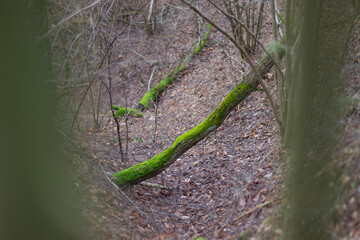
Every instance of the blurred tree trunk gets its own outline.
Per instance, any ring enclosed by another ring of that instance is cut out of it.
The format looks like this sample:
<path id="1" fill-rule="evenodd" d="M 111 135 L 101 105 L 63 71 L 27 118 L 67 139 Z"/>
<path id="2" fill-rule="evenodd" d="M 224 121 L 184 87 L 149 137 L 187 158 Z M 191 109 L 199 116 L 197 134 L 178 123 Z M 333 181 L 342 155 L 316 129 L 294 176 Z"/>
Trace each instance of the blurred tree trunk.
<path id="1" fill-rule="evenodd" d="M 287 74 L 287 109 L 285 133 L 285 143 L 289 151 L 288 161 L 291 167 L 289 178 L 289 191 L 290 219 L 286 233 L 286 239 L 302 239 L 313 240 L 331 239 L 327 231 L 331 225 L 332 218 L 331 211 L 334 204 L 334 200 L 338 195 L 338 190 L 336 186 L 337 178 L 337 171 L 329 166 L 332 159 L 333 151 L 337 144 L 339 133 L 340 109 L 340 99 L 343 93 L 342 86 L 341 71 L 353 22 L 356 16 L 354 4 L 360 1 L 342 1 L 324 0 L 318 1 L 306 0 L 301 7 L 302 11 L 297 12 L 303 18 L 300 24 L 291 18 L 284 20 L 294 24 L 286 29 L 288 36 L 296 23 L 300 33 L 299 38 L 299 45 L 295 49 L 294 62 L 291 62 L 291 48 L 287 55 L 287 66 L 293 68 L 286 70 L 292 74 Z M 287 10 L 293 13 L 297 11 L 294 1 L 287 0 Z M 287 17 L 292 13 L 287 12 Z"/>
<path id="2" fill-rule="evenodd" d="M 1 78 L 4 80 L 0 89 L 0 105 L 3 114 L 0 120 L 0 158 L 1 162 L 0 177 L 0 219 L 1 229 L 0 238 L 9 240 L 30 239 L 42 240 L 47 239 L 59 240 L 67 239 L 71 240 L 81 239 L 78 233 L 79 226 L 76 222 L 76 217 L 70 196 L 71 192 L 64 183 L 69 177 L 59 150 L 61 143 L 58 138 L 56 130 L 56 105 L 51 62 L 49 38 L 40 38 L 48 31 L 47 26 L 46 9 L 45 0 L 37 1 L 0 1 L 0 26 L 3 35 L 0 40 L 0 66 Z"/>

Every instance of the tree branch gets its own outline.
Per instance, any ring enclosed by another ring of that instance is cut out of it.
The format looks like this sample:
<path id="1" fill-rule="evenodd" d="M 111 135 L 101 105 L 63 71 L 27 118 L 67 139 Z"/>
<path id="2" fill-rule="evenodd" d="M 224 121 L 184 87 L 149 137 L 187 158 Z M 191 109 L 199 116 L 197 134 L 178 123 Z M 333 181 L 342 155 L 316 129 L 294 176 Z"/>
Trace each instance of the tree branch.
<path id="1" fill-rule="evenodd" d="M 197 126 L 178 137 L 170 147 L 161 153 L 146 161 L 135 165 L 129 168 L 113 174 L 114 182 L 120 187 L 136 184 L 153 177 L 157 175 L 167 168 L 189 149 L 207 136 L 216 129 L 221 126 L 222 123 L 230 113 L 243 100 L 252 92 L 256 90 L 259 83 L 255 71 L 263 77 L 269 71 L 274 64 L 272 60 L 267 56 L 264 56 L 256 66 L 256 70 L 252 70 L 244 78 L 226 97 L 210 115 Z M 284 50 L 280 51 L 280 56 L 284 56 Z"/>
<path id="2" fill-rule="evenodd" d="M 240 52 L 245 58 L 247 62 L 248 62 L 255 74 L 257 78 L 257 80 L 260 84 L 268 98 L 272 109 L 276 120 L 280 127 L 282 126 L 282 122 L 281 121 L 275 104 L 271 95 L 262 78 L 260 74 L 257 70 L 254 64 L 248 55 L 246 51 L 243 46 L 242 46 L 232 37 L 223 29 L 219 26 L 216 23 L 206 16 L 197 8 L 190 3 L 184 0 L 179 0 L 182 2 L 192 9 L 193 10 L 204 19 L 207 21 L 219 31 L 223 34 L 232 42 L 233 42 Z"/>
<path id="3" fill-rule="evenodd" d="M 96 5 L 102 1 L 100 0 L 96 0 L 96 1 L 89 5 L 77 11 L 64 19 L 57 24 L 53 27 L 46 33 L 39 38 L 38 41 L 48 36 L 51 32 L 64 23 L 73 17 L 77 15 L 83 11 L 84 11 L 95 6 Z"/>
<path id="4" fill-rule="evenodd" d="M 221 8 L 211 0 L 208 0 L 208 2 L 209 2 L 222 13 L 229 18 L 233 19 L 234 20 L 244 28 L 253 38 L 262 48 L 267 55 L 273 60 L 276 67 L 281 73 L 284 78 L 284 75 L 278 63 L 272 56 L 263 44 L 255 35 L 251 30 L 249 30 L 245 24 L 235 16 L 230 14 Z"/>

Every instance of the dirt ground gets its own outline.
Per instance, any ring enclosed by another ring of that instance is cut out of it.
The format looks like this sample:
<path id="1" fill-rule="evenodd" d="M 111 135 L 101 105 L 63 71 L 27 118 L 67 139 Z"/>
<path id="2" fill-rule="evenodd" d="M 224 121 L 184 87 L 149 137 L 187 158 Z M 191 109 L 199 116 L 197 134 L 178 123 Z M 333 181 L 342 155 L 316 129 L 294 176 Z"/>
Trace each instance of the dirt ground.
<path id="1" fill-rule="evenodd" d="M 236 239 L 244 234 L 250 237 L 260 231 L 271 231 L 280 237 L 282 230 L 272 228 L 268 221 L 276 212 L 280 204 L 281 191 L 284 187 L 284 166 L 280 159 L 278 126 L 264 92 L 256 91 L 243 101 L 227 118 L 221 127 L 189 150 L 164 172 L 148 181 L 166 186 L 166 189 L 137 185 L 122 191 L 113 185 L 107 175 L 151 158 L 169 147 L 178 136 L 194 127 L 207 117 L 250 69 L 232 45 L 217 31 L 213 30 L 203 51 L 193 59 L 175 83 L 167 88 L 154 105 L 144 112 L 144 118 L 120 118 L 122 146 L 127 158 L 122 160 L 119 151 L 115 123 L 106 107 L 109 99 L 103 98 L 103 111 L 107 113 L 103 119 L 99 130 L 93 131 L 90 125 L 81 129 L 69 145 L 81 146 L 72 151 L 74 188 L 83 213 L 91 222 L 90 234 L 97 239 L 190 239 L 202 237 L 206 239 Z M 137 29 L 130 31 L 128 38 L 119 41 L 114 52 L 117 59 L 112 68 L 114 105 L 132 107 L 144 96 L 152 70 L 157 66 L 151 85 L 159 81 L 176 66 L 180 58 L 193 50 L 192 44 L 206 31 L 206 23 L 202 22 L 190 10 L 183 8 L 174 8 L 167 14 L 172 14 L 173 22 L 164 22 L 150 38 Z M 355 50 L 356 72 L 350 74 L 348 88 L 352 97 L 350 112 L 344 121 L 347 143 L 343 150 L 344 161 L 339 164 L 346 170 L 342 180 L 345 187 L 345 197 L 337 207 L 342 220 L 334 228 L 338 237 L 345 239 L 360 239 L 360 225 L 358 213 L 360 204 L 359 145 L 360 134 L 359 41 L 354 39 L 351 46 Z M 264 23 L 264 33 L 260 38 L 265 43 L 270 40 L 271 23 L 268 18 Z M 276 83 L 271 72 L 265 82 L 276 98 Z M 259 50 L 251 56 L 254 60 L 259 59 L 263 53 Z M 200 6 L 205 12 L 210 11 L 205 4 Z M 90 118 L 84 113 L 81 119 Z M 221 24 L 226 27 L 225 20 Z"/>

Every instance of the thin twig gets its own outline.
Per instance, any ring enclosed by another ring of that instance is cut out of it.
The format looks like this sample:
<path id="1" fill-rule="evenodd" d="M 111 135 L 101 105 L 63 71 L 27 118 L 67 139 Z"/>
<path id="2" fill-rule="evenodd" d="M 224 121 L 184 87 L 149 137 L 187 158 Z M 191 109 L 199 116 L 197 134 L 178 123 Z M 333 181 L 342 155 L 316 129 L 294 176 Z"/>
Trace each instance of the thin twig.
<path id="1" fill-rule="evenodd" d="M 225 49 L 224 52 L 229 58 L 229 59 L 234 61 L 238 63 L 241 67 L 245 68 L 245 67 L 242 63 L 231 56 L 230 55 Z"/>
<path id="2" fill-rule="evenodd" d="M 187 10 L 190 8 L 187 8 L 179 6 L 175 6 L 170 4 L 166 2 L 163 2 L 164 5 L 168 5 L 170 7 L 182 10 Z"/>
<path id="3" fill-rule="evenodd" d="M 144 61 L 151 64 L 159 62 L 156 60 L 148 60 L 141 54 L 132 49 L 129 51 L 131 51 L 143 59 L 144 59 Z"/>
<path id="4" fill-rule="evenodd" d="M 73 0 L 71 0 L 68 4 L 66 8 L 64 13 L 63 18 L 65 18 L 67 13 L 69 9 L 71 4 L 72 4 Z M 59 32 L 60 34 L 61 28 L 62 27 L 60 27 L 55 35 L 53 42 L 56 42 Z M 53 51 L 53 47 L 56 45 L 54 44 L 52 48 L 52 52 Z"/>
<path id="5" fill-rule="evenodd" d="M 156 104 L 154 102 L 155 114 L 155 126 L 154 131 L 153 142 L 157 141 L 156 140 L 156 136 L 158 123 L 157 118 L 158 120 L 158 109 Z"/>
<path id="6" fill-rule="evenodd" d="M 46 33 L 39 38 L 38 41 L 39 41 L 44 38 L 48 36 L 52 31 L 67 21 L 73 17 L 77 15 L 83 11 L 87 10 L 87 9 L 91 8 L 101 2 L 101 0 L 96 0 L 96 1 L 89 5 L 77 11 L 64 19 L 57 24 L 53 27 Z"/>
<path id="7" fill-rule="evenodd" d="M 101 24 L 101 20 L 99 20 L 98 24 L 99 26 L 97 32 L 94 37 L 89 47 L 84 60 L 81 65 L 80 70 L 74 83 L 74 85 L 78 84 L 78 80 L 79 81 L 83 70 L 90 54 L 92 48 L 100 32 Z M 64 119 L 66 115 L 68 107 L 69 107 L 71 100 L 71 99 L 75 92 L 75 89 L 73 89 L 69 97 L 64 109 L 64 113 L 62 117 Z"/>
<path id="8" fill-rule="evenodd" d="M 110 6 L 103 16 L 104 17 L 106 17 L 107 13 L 108 14 L 112 7 L 115 1 L 116 0 L 113 0 Z"/>
<path id="9" fill-rule="evenodd" d="M 70 55 L 70 53 L 72 49 L 73 45 L 79 37 L 82 34 L 80 33 L 79 33 L 72 42 L 70 46 L 65 60 L 63 64 L 62 69 L 59 76 L 61 77 L 59 77 L 61 80 L 62 76 L 63 72 L 64 72 L 65 66 L 67 62 Z"/>
<path id="10" fill-rule="evenodd" d="M 156 65 L 153 69 L 148 82 L 148 91 L 152 90 L 151 89 L 151 83 L 153 76 L 154 73 L 157 67 Z"/>
<path id="11" fill-rule="evenodd" d="M 227 222 L 217 231 L 216 235 L 217 237 L 226 226 L 227 225 L 232 222 L 237 221 L 243 217 L 248 215 L 257 210 L 261 209 L 261 208 L 274 202 L 274 200 L 270 200 L 268 201 L 267 201 L 261 204 L 259 204 L 253 208 L 247 211 L 236 218 Z"/>
<path id="12" fill-rule="evenodd" d="M 281 23 L 282 23 L 279 19 L 278 13 L 279 15 L 279 10 L 277 6 L 276 0 L 274 2 L 275 13 L 276 11 L 275 18 L 276 22 L 280 37 L 281 38 L 283 38 L 284 34 L 281 28 Z"/>
<path id="13" fill-rule="evenodd" d="M 202 17 L 198 18 L 198 35 L 199 35 L 197 44 L 195 48 L 195 49 L 200 46 L 201 40 L 201 30 L 202 18 L 200 18 Z"/>
<path id="14" fill-rule="evenodd" d="M 106 50 L 106 51 L 97 69 L 98 70 L 94 75 L 91 80 L 90 83 L 85 91 L 85 92 L 76 111 L 71 127 L 70 132 L 72 131 L 80 109 L 82 105 L 86 95 L 95 79 L 99 71 L 102 66 L 105 59 L 110 49 L 114 43 L 116 39 L 122 35 L 129 26 L 130 22 L 124 27 L 124 28 L 122 32 L 121 32 L 115 37 Z M 99 26 L 98 31 L 95 35 L 94 39 L 90 47 L 89 48 L 87 55 L 84 61 L 75 84 L 77 84 L 77 82 L 80 78 L 81 73 L 85 65 L 86 60 L 88 57 L 91 49 L 100 31 L 101 21 L 102 17 L 99 20 Z M 66 111 L 70 103 L 71 97 L 74 93 L 74 88 L 65 107 L 63 118 L 65 117 Z M 137 14 L 145 7 L 148 2 L 147 2 L 137 11 L 136 15 Z"/>
<path id="15" fill-rule="evenodd" d="M 129 131 L 128 118 L 127 101 L 127 95 L 125 91 L 125 85 L 123 82 L 122 87 L 123 94 L 125 101 L 125 124 L 126 128 L 125 145 L 125 158 L 128 159 L 128 154 L 129 138 Z"/>
<path id="16" fill-rule="evenodd" d="M 116 124 L 117 130 L 117 134 L 119 146 L 119 150 L 121 157 L 122 158 L 123 158 L 123 154 L 121 138 L 120 131 L 120 125 L 115 115 L 114 109 L 112 107 L 113 104 L 111 90 L 109 88 L 101 78 L 101 81 L 103 85 L 104 85 L 108 92 L 110 100 L 110 109 L 112 113 L 113 118 Z M 109 83 L 111 87 L 111 79 L 109 82 Z"/>
<path id="17" fill-rule="evenodd" d="M 210 0 L 207 1 L 211 3 L 211 4 L 225 15 L 228 17 L 233 19 L 245 29 L 253 38 L 261 47 L 264 51 L 274 63 L 276 68 L 281 72 L 282 76 L 284 76 L 283 72 L 281 70 L 280 66 L 279 66 L 277 61 L 275 61 L 275 60 L 270 53 L 263 44 L 256 36 L 243 22 L 233 15 L 230 14 L 225 11 L 216 4 Z"/>
<path id="18" fill-rule="evenodd" d="M 147 19 L 148 23 L 151 21 L 152 12 L 153 10 L 154 0 L 151 0 L 149 8 L 149 14 Z"/>
<path id="19" fill-rule="evenodd" d="M 106 57 L 113 45 L 117 39 L 117 38 L 121 36 L 129 26 L 130 25 L 130 21 L 117 36 L 116 35 L 110 44 L 107 48 L 102 60 L 97 68 L 99 71 L 102 66 L 104 62 Z M 70 131 L 72 131 L 80 109 L 84 101 L 86 95 L 95 79 L 95 78 L 97 75 L 97 73 L 96 72 L 91 80 L 89 85 L 85 91 L 85 92 L 76 111 L 71 127 Z M 146 6 L 149 1 L 145 3 L 137 12 L 138 13 Z"/>
<path id="20" fill-rule="evenodd" d="M 156 188 L 170 190 L 171 188 L 160 184 L 145 182 L 146 181 L 142 182 L 139 184 L 144 186 Z"/>
<path id="21" fill-rule="evenodd" d="M 267 96 L 274 114 L 276 120 L 280 127 L 282 126 L 282 123 L 279 117 L 277 109 L 272 97 L 259 72 L 250 58 L 247 53 L 243 46 L 242 46 L 232 37 L 223 29 L 214 22 L 209 18 L 206 16 L 197 8 L 190 3 L 185 0 L 179 0 L 181 1 L 192 9 L 199 15 L 203 18 L 229 39 L 237 47 L 240 52 L 245 58 L 247 62 L 248 62 L 252 69 L 254 71 L 258 81 Z M 274 64 L 276 64 L 275 61 Z"/>
<path id="22" fill-rule="evenodd" d="M 140 213 L 146 215 L 144 214 L 148 214 L 147 213 L 140 209 L 126 194 L 112 181 L 111 180 L 105 172 L 101 164 L 100 163 L 99 161 L 98 164 L 101 170 L 106 178 L 112 186 L 113 186 L 120 191 L 121 194 L 136 208 Z M 98 159 L 94 156 L 92 156 L 96 159 Z"/>
<path id="23" fill-rule="evenodd" d="M 109 87 L 107 90 L 109 95 L 110 105 L 110 111 L 112 112 L 112 116 L 116 124 L 117 129 L 117 133 L 119 149 L 121 157 L 122 158 L 124 157 L 123 154 L 121 136 L 120 129 L 120 125 L 118 120 L 115 115 L 114 109 L 112 108 L 113 104 L 111 89 L 112 91 L 112 81 L 111 70 L 110 65 L 111 67 L 111 61 L 112 51 L 110 51 L 108 57 L 108 73 L 109 83 Z M 104 35 L 104 39 L 106 43 L 106 38 Z M 104 84 L 105 86 L 106 88 L 106 84 Z"/>

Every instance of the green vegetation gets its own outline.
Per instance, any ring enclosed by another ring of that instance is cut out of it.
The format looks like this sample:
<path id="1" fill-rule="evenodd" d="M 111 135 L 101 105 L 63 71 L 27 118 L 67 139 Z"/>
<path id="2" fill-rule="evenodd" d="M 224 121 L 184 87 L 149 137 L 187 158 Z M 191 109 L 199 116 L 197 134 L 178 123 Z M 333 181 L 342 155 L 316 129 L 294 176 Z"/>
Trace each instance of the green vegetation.
<path id="1" fill-rule="evenodd" d="M 126 114 L 129 116 L 142 117 L 143 115 L 140 110 L 132 108 L 121 108 L 117 106 L 113 105 L 112 108 L 115 110 L 117 110 L 116 114 L 115 112 L 115 117 L 117 118 L 121 116 L 124 116 Z"/>
<path id="2" fill-rule="evenodd" d="M 142 117 L 144 115 L 140 112 L 148 108 L 150 104 L 158 98 L 159 94 L 165 90 L 167 86 L 173 83 L 179 75 L 186 67 L 189 61 L 198 53 L 202 50 L 206 43 L 211 30 L 211 26 L 209 23 L 207 26 L 207 31 L 201 40 L 199 45 L 190 56 L 186 57 L 180 61 L 178 67 L 173 70 L 172 72 L 168 73 L 166 77 L 158 83 L 143 96 L 135 108 L 121 108 L 113 105 L 113 109 L 117 110 L 115 117 L 123 116 L 127 113 L 130 116 Z"/>
<path id="3" fill-rule="evenodd" d="M 176 159 L 191 147 L 201 140 L 211 132 L 220 126 L 226 117 L 236 105 L 252 91 L 256 89 L 249 84 L 241 83 L 233 90 L 215 110 L 212 114 L 211 114 L 197 126 L 178 137 L 170 147 L 161 153 L 151 159 L 114 174 L 113 175 L 116 184 L 121 187 L 131 184 L 135 184 L 152 177 L 156 175 L 172 164 Z"/>
<path id="4" fill-rule="evenodd" d="M 189 57 L 186 57 L 179 62 L 179 66 L 174 70 L 171 72 L 162 80 L 146 93 L 143 97 L 139 102 L 136 108 L 142 111 L 143 110 L 148 108 L 152 101 L 154 101 L 158 97 L 160 93 L 164 91 L 166 87 L 174 82 L 181 72 L 181 71 L 185 69 L 187 64 L 192 58 L 194 56 L 202 50 L 206 43 L 211 30 L 211 26 L 209 23 L 207 26 L 207 31 L 201 40 L 199 45 Z"/>
<path id="5" fill-rule="evenodd" d="M 200 44 L 199 45 L 195 50 L 193 54 L 195 55 L 196 54 L 202 50 L 205 45 L 207 41 L 207 39 L 210 33 L 210 31 L 212 27 L 212 25 L 211 24 L 207 24 L 207 31 L 204 36 L 201 40 Z"/>
<path id="6" fill-rule="evenodd" d="M 197 126 L 178 137 L 170 147 L 156 156 L 146 161 L 119 172 L 113 174 L 114 182 L 120 187 L 125 187 L 129 185 L 136 184 L 157 175 L 172 164 L 178 158 L 189 149 L 196 144 L 221 125 L 230 112 L 244 99 L 252 92 L 256 90 L 257 85 L 259 84 L 255 75 L 254 70 L 252 70 L 248 75 L 244 77 L 243 81 L 234 88 L 211 114 Z M 258 72 L 263 76 L 270 70 L 274 63 L 269 56 L 265 56 L 256 66 Z"/>

